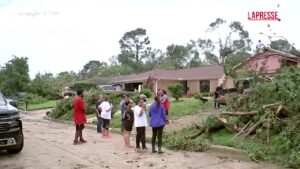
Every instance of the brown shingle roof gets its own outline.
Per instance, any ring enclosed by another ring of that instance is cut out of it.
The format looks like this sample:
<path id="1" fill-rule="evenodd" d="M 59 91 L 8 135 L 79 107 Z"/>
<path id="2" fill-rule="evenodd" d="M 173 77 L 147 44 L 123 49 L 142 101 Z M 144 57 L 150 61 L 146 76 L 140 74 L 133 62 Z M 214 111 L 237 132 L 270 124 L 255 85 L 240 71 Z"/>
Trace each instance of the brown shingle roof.
<path id="1" fill-rule="evenodd" d="M 139 74 L 130 75 L 124 76 L 120 76 L 115 79 L 115 83 L 134 82 L 140 82 L 145 80 L 149 78 L 150 75 L 152 79 L 178 80 L 199 80 L 210 79 L 214 79 L 222 77 L 224 73 L 223 68 L 222 66 L 218 65 L 211 65 L 207 66 L 203 66 L 195 68 L 184 69 L 172 70 L 162 70 L 158 69 Z"/>

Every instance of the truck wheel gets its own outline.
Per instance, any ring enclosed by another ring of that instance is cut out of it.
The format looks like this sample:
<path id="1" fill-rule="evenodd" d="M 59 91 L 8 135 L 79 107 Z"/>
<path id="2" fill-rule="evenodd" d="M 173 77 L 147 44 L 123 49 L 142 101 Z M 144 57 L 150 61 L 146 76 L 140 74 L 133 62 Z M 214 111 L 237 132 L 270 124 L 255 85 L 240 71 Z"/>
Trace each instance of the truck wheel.
<path id="1" fill-rule="evenodd" d="M 13 149 L 7 150 L 7 153 L 12 154 L 16 154 L 22 151 L 24 144 L 24 138 L 22 134 L 22 141 L 19 147 L 15 149 Z"/>

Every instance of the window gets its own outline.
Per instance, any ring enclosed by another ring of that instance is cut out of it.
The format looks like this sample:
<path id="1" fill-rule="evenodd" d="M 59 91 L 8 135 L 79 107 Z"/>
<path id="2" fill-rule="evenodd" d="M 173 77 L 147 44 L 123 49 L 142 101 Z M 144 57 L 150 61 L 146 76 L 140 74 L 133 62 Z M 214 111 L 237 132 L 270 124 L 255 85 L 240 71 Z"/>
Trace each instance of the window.
<path id="1" fill-rule="evenodd" d="M 210 92 L 210 81 L 208 80 L 201 80 L 200 83 L 200 91 L 201 93 L 206 92 Z"/>

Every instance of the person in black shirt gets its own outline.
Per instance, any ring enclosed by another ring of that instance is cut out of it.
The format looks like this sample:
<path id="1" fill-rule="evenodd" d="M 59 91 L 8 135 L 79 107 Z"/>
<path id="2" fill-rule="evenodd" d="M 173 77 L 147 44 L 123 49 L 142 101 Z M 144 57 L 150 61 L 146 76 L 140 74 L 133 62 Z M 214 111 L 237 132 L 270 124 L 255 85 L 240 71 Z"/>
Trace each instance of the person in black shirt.
<path id="1" fill-rule="evenodd" d="M 122 119 L 124 132 L 122 133 L 124 133 L 124 137 L 125 147 L 132 148 L 134 147 L 130 145 L 130 137 L 133 126 L 134 120 L 134 114 L 132 110 L 132 104 L 128 99 L 126 102 L 125 100 L 125 105 L 127 108 L 124 114 L 124 117 Z"/>
<path id="2" fill-rule="evenodd" d="M 218 86 L 218 88 L 217 86 L 214 94 L 215 95 L 214 100 L 214 108 L 220 108 L 220 102 L 219 104 L 218 99 L 222 91 L 222 88 Z"/>
<path id="3" fill-rule="evenodd" d="M 97 133 L 102 133 L 102 122 L 101 115 L 101 111 L 98 107 L 102 102 L 103 101 L 102 96 L 100 96 L 97 98 L 96 105 L 96 116 L 98 121 L 97 122 Z"/>

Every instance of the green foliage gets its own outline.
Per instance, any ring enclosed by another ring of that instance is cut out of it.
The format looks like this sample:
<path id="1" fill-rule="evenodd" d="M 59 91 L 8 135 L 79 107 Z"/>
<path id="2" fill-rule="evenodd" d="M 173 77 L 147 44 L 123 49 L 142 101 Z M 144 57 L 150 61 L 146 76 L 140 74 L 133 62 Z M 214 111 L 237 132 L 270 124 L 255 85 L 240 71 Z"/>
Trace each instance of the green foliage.
<path id="1" fill-rule="evenodd" d="M 168 46 L 166 50 L 167 50 L 166 55 L 169 60 L 175 68 L 176 69 L 178 69 L 186 67 L 187 61 L 187 59 L 189 55 L 189 49 L 186 47 L 181 45 L 177 45 L 171 44 L 173 45 Z"/>
<path id="2" fill-rule="evenodd" d="M 122 75 L 126 75 L 134 73 L 134 68 L 129 66 L 123 65 L 121 66 L 113 66 L 107 67 L 101 70 L 100 76 L 101 75 L 103 77 L 109 77 Z"/>
<path id="3" fill-rule="evenodd" d="M 92 88 L 89 90 L 84 92 L 84 100 L 86 104 L 87 112 L 87 114 L 93 114 L 97 113 L 95 111 L 97 98 L 100 96 L 107 96 L 102 93 L 102 90 L 96 89 L 97 88 Z"/>
<path id="4" fill-rule="evenodd" d="M 147 98 L 153 97 L 152 96 L 152 90 L 148 88 L 143 88 L 140 93 L 141 94 L 143 94 L 147 96 Z"/>
<path id="5" fill-rule="evenodd" d="M 69 116 L 67 117 L 72 117 L 72 110 L 73 98 L 71 98 L 67 99 L 61 100 L 57 102 L 56 107 L 50 115 L 51 117 L 55 119 L 59 119 L 59 118 Z"/>
<path id="6" fill-rule="evenodd" d="M 49 100 L 51 101 L 40 102 L 42 103 L 30 104 L 30 102 L 27 108 L 27 110 L 31 111 L 35 110 L 39 110 L 51 108 L 55 108 L 56 106 L 57 101 L 55 100 Z M 18 107 L 23 110 L 25 110 L 26 109 L 25 104 L 22 104 Z"/>
<path id="7" fill-rule="evenodd" d="M 81 73 L 84 77 L 84 79 L 87 78 L 94 77 L 92 76 L 100 75 L 101 70 L 107 67 L 107 63 L 105 62 L 101 62 L 96 60 L 92 60 L 90 61 L 86 64 L 84 66 L 81 72 Z"/>
<path id="8" fill-rule="evenodd" d="M 0 90 L 7 96 L 16 96 L 18 92 L 24 92 L 28 89 L 30 81 L 29 73 L 28 58 L 26 57 L 20 57 L 14 56 L 11 60 L 6 63 L 4 67 L 0 68 L 0 79 L 1 77 L 0 86 Z"/>
<path id="9" fill-rule="evenodd" d="M 250 51 L 251 49 L 251 40 L 249 37 L 249 32 L 245 30 L 241 23 L 237 21 L 234 21 L 227 25 L 226 26 L 227 21 L 220 18 L 217 18 L 215 21 L 210 24 L 208 29 L 207 32 L 219 32 L 221 29 L 223 33 L 222 35 L 218 34 L 217 39 L 212 41 L 216 41 L 216 48 L 218 48 L 219 54 L 221 61 L 223 65 L 225 61 L 225 58 L 229 55 L 233 53 Z M 230 28 L 226 31 L 225 27 Z"/>
<path id="10" fill-rule="evenodd" d="M 194 93 L 192 96 L 196 99 L 198 99 L 200 97 L 213 97 L 214 96 L 214 92 L 205 92 L 203 93 Z"/>
<path id="11" fill-rule="evenodd" d="M 300 99 L 300 69 L 292 66 L 281 69 L 271 82 L 265 81 L 255 77 L 251 85 L 251 89 L 248 95 L 240 99 L 240 111 L 248 111 L 259 110 L 259 114 L 252 118 L 252 122 L 257 122 L 266 111 L 276 112 L 276 110 L 263 110 L 261 106 L 279 102 L 283 105 L 282 116 L 274 117 L 273 112 L 270 117 L 271 123 L 271 135 L 270 144 L 265 148 L 258 147 L 253 156 L 267 160 L 276 161 L 289 166 L 290 167 L 299 168 L 300 164 L 300 160 L 295 155 L 299 154 L 300 150 L 299 143 L 300 139 L 300 135 L 298 131 L 300 127 L 299 118 L 300 107 L 299 103 Z M 255 137 L 265 143 L 266 137 L 264 127 L 256 131 Z M 263 126 L 267 125 L 267 121 L 263 121 Z"/>
<path id="12" fill-rule="evenodd" d="M 239 64 L 242 63 L 244 63 L 246 60 L 248 56 L 249 58 L 250 54 L 246 53 L 238 52 L 240 53 L 231 54 L 226 57 L 224 65 L 224 70 L 225 74 L 231 76 L 231 77 L 235 77 L 237 76 L 235 70 L 233 68 Z"/>
<path id="13" fill-rule="evenodd" d="M 30 88 L 31 92 L 48 99 L 53 100 L 58 99 L 59 97 L 59 92 L 60 90 L 54 85 L 55 83 L 55 79 L 51 73 L 47 73 L 43 74 L 38 73 L 35 78 L 36 79 L 32 80 Z"/>
<path id="14" fill-rule="evenodd" d="M 81 90 L 90 90 L 92 88 L 97 88 L 97 85 L 92 83 L 82 83 L 78 82 L 80 83 L 76 83 L 71 86 L 70 85 L 70 89 L 74 91 Z"/>
<path id="15" fill-rule="evenodd" d="M 36 94 L 32 93 L 25 93 L 24 95 L 20 95 L 18 98 L 18 100 L 21 104 L 25 104 L 23 103 L 28 102 L 28 104 L 38 104 L 43 103 L 49 100 L 45 98 Z"/>
<path id="16" fill-rule="evenodd" d="M 163 146 L 164 144 L 167 148 L 175 150 L 185 150 L 190 151 L 201 152 L 207 149 L 207 145 L 203 143 L 203 140 L 199 139 L 192 139 L 194 140 L 187 138 L 191 135 L 192 135 L 198 131 L 194 125 L 193 126 L 186 128 L 181 131 L 178 132 L 164 133 L 163 140 Z"/>
<path id="17" fill-rule="evenodd" d="M 150 42 L 149 38 L 146 33 L 146 30 L 142 28 L 137 28 L 137 29 L 127 32 L 123 35 L 123 36 L 119 41 L 120 46 L 121 50 L 121 54 L 119 55 L 118 56 L 118 60 L 122 65 L 133 66 L 136 70 L 140 70 L 142 69 L 138 69 L 140 63 L 143 63 L 143 60 L 147 59 L 150 55 L 149 56 L 149 52 L 151 48 L 147 46 L 151 43 Z"/>
<path id="18" fill-rule="evenodd" d="M 105 93 L 101 90 L 95 88 L 91 88 L 90 90 L 84 92 L 84 99 L 88 115 L 95 114 L 96 112 L 95 107 L 96 109 L 96 102 L 98 97 L 101 96 L 106 97 L 108 100 L 113 106 L 112 113 L 114 113 L 119 110 L 119 105 L 122 98 L 123 93 Z M 74 98 L 70 98 L 59 101 L 54 111 L 52 117 L 64 120 L 69 120 L 73 117 L 69 115 L 70 111 L 72 114 L 72 102 Z M 128 97 L 137 97 L 137 95 L 133 94 Z"/>
<path id="19" fill-rule="evenodd" d="M 175 102 L 171 102 L 170 105 L 169 115 L 175 118 L 198 113 L 205 112 L 212 110 L 213 108 L 212 100 L 208 98 L 208 102 L 204 103 L 196 99 L 192 98 L 184 98 L 180 100 L 182 101 Z"/>
<path id="20" fill-rule="evenodd" d="M 168 86 L 169 91 L 172 93 L 172 98 L 173 96 L 176 100 L 176 101 L 180 100 L 178 99 L 183 96 L 183 85 L 179 83 L 173 83 L 175 84 L 170 84 L 172 85 Z"/>
<path id="21" fill-rule="evenodd" d="M 219 126 L 220 126 L 218 122 L 218 119 L 217 115 L 210 115 L 206 118 L 205 122 L 205 126 L 208 128 L 215 128 Z"/>

